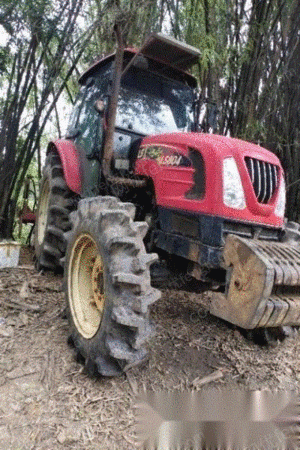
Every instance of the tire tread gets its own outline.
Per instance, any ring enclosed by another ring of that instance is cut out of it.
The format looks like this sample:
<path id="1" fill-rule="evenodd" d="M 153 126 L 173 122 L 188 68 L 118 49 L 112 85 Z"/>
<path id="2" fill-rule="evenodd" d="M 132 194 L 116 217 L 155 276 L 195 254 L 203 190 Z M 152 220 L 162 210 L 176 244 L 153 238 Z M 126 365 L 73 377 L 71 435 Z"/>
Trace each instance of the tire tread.
<path id="1" fill-rule="evenodd" d="M 105 280 L 110 279 L 107 297 L 110 305 L 108 318 L 102 320 L 99 330 L 92 339 L 84 339 L 76 328 L 72 315 L 67 293 L 67 308 L 71 326 L 72 340 L 76 348 L 89 364 L 97 367 L 99 375 L 113 376 L 121 373 L 131 367 L 145 361 L 148 353 L 144 345 L 153 335 L 154 328 L 149 317 L 149 306 L 160 298 L 160 292 L 152 287 L 150 283 L 150 264 L 158 259 L 156 254 L 147 254 L 143 241 L 147 224 L 133 222 L 134 205 L 125 204 L 113 197 L 96 197 L 91 199 L 84 199 L 79 202 L 77 211 L 71 213 L 72 230 L 68 234 L 69 245 L 67 251 L 65 276 L 67 280 L 69 270 L 72 265 L 68 263 L 68 259 L 72 253 L 72 247 L 81 233 L 89 233 L 96 242 L 101 251 L 104 267 L 108 274 Z"/>

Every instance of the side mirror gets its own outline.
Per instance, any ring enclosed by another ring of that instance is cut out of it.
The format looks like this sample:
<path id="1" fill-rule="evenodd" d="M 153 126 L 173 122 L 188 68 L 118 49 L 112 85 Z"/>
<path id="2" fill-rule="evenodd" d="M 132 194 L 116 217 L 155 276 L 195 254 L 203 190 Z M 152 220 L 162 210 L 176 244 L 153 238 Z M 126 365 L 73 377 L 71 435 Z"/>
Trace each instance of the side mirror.
<path id="1" fill-rule="evenodd" d="M 95 110 L 100 114 L 103 115 L 105 110 L 105 104 L 103 100 L 101 99 L 99 99 L 95 101 L 94 106 Z"/>

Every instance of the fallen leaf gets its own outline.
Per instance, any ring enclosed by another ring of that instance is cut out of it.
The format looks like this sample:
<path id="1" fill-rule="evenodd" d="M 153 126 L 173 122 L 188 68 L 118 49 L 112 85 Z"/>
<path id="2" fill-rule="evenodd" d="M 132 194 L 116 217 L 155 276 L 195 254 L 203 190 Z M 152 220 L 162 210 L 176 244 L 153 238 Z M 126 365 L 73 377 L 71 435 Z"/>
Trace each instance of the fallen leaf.
<path id="1" fill-rule="evenodd" d="M 10 317 L 6 319 L 6 325 L 11 326 L 16 326 L 16 322 L 15 318 Z"/>
<path id="2" fill-rule="evenodd" d="M 64 444 L 68 442 L 75 442 L 80 440 L 81 438 L 81 431 L 78 427 L 78 425 L 71 425 L 66 428 L 62 429 L 57 436 L 57 439 L 59 443 Z"/>
<path id="3" fill-rule="evenodd" d="M 126 373 L 126 377 L 132 391 L 136 396 L 138 393 L 138 384 L 135 378 L 132 376 L 127 372 Z"/>
<path id="4" fill-rule="evenodd" d="M 57 439 L 57 440 L 60 444 L 64 444 L 66 441 L 67 440 L 66 437 L 64 430 L 63 430 L 58 434 Z"/>
<path id="5" fill-rule="evenodd" d="M 29 368 L 26 370 L 23 369 L 19 367 L 18 367 L 5 375 L 8 377 L 6 378 L 13 379 L 19 378 L 36 373 L 36 371 Z"/>
<path id="6" fill-rule="evenodd" d="M 225 372 L 219 369 L 204 377 L 200 378 L 199 377 L 193 380 L 191 384 L 192 387 L 198 388 L 205 384 L 209 383 L 213 381 L 216 381 L 224 377 L 224 373 Z"/>
<path id="7" fill-rule="evenodd" d="M 23 326 L 24 324 L 24 326 L 28 325 L 28 321 L 29 319 L 27 314 L 23 312 L 22 311 L 19 315 L 19 318 Z"/>
<path id="8" fill-rule="evenodd" d="M 40 311 L 40 306 L 38 305 L 25 304 L 20 298 L 20 300 L 16 299 L 8 298 L 6 298 L 2 300 L 2 304 L 3 304 L 10 308 L 15 309 L 28 310 L 36 312 Z"/>
<path id="9" fill-rule="evenodd" d="M 125 434 L 123 434 L 123 437 L 126 441 L 128 443 L 131 445 L 135 448 L 137 448 L 138 442 L 133 439 Z"/>
<path id="10" fill-rule="evenodd" d="M 24 299 L 29 297 L 30 294 L 29 290 L 28 281 L 24 281 L 21 287 L 19 292 L 19 296 Z"/>
<path id="11" fill-rule="evenodd" d="M 13 328 L 10 326 L 5 327 L 1 326 L 0 329 L 0 336 L 5 337 L 12 337 L 13 335 Z"/>
<path id="12" fill-rule="evenodd" d="M 22 410 L 22 405 L 18 403 L 12 403 L 11 402 L 10 407 L 14 410 L 12 411 L 19 412 Z"/>

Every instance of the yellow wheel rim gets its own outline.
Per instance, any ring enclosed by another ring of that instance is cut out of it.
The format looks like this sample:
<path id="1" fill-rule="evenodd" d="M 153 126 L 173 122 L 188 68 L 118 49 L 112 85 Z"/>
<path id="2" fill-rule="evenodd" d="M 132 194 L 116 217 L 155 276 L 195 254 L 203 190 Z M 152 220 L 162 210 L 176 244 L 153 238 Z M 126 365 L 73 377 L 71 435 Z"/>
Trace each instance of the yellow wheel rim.
<path id="1" fill-rule="evenodd" d="M 89 234 L 82 234 L 77 239 L 74 244 L 71 254 L 68 270 L 68 291 L 69 303 L 73 320 L 77 329 L 84 338 L 90 339 L 97 333 L 102 319 L 105 301 L 104 286 L 103 263 L 95 242 Z"/>
<path id="2" fill-rule="evenodd" d="M 40 197 L 40 201 L 38 211 L 38 228 L 37 232 L 38 240 L 38 244 L 41 245 L 44 240 L 48 216 L 48 212 L 50 196 L 50 185 L 49 180 L 45 180 L 42 187 L 42 191 Z"/>

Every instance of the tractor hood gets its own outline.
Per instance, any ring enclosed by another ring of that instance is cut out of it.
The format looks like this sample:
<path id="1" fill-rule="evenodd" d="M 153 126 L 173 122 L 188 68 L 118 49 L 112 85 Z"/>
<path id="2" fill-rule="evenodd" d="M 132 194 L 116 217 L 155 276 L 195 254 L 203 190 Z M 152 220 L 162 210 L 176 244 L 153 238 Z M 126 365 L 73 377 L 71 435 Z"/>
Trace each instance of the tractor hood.
<path id="1" fill-rule="evenodd" d="M 194 212 L 200 212 L 237 220 L 279 227 L 283 226 L 284 205 L 285 200 L 283 171 L 279 159 L 272 153 L 258 145 L 240 140 L 217 135 L 198 133 L 174 133 L 147 137 L 142 140 L 135 165 L 135 174 L 152 178 L 156 191 L 157 204 L 163 206 Z"/>
<path id="2" fill-rule="evenodd" d="M 271 152 L 264 148 L 258 145 L 245 141 L 239 139 L 231 138 L 214 134 L 198 133 L 193 133 L 173 133 L 153 136 L 149 136 L 142 141 L 142 146 L 147 146 L 153 144 L 171 145 L 179 149 L 186 150 L 190 148 L 206 153 L 220 157 L 225 156 L 229 153 L 236 156 L 242 153 L 251 153 L 253 157 L 264 158 L 279 165 L 280 165 L 279 159 Z"/>

